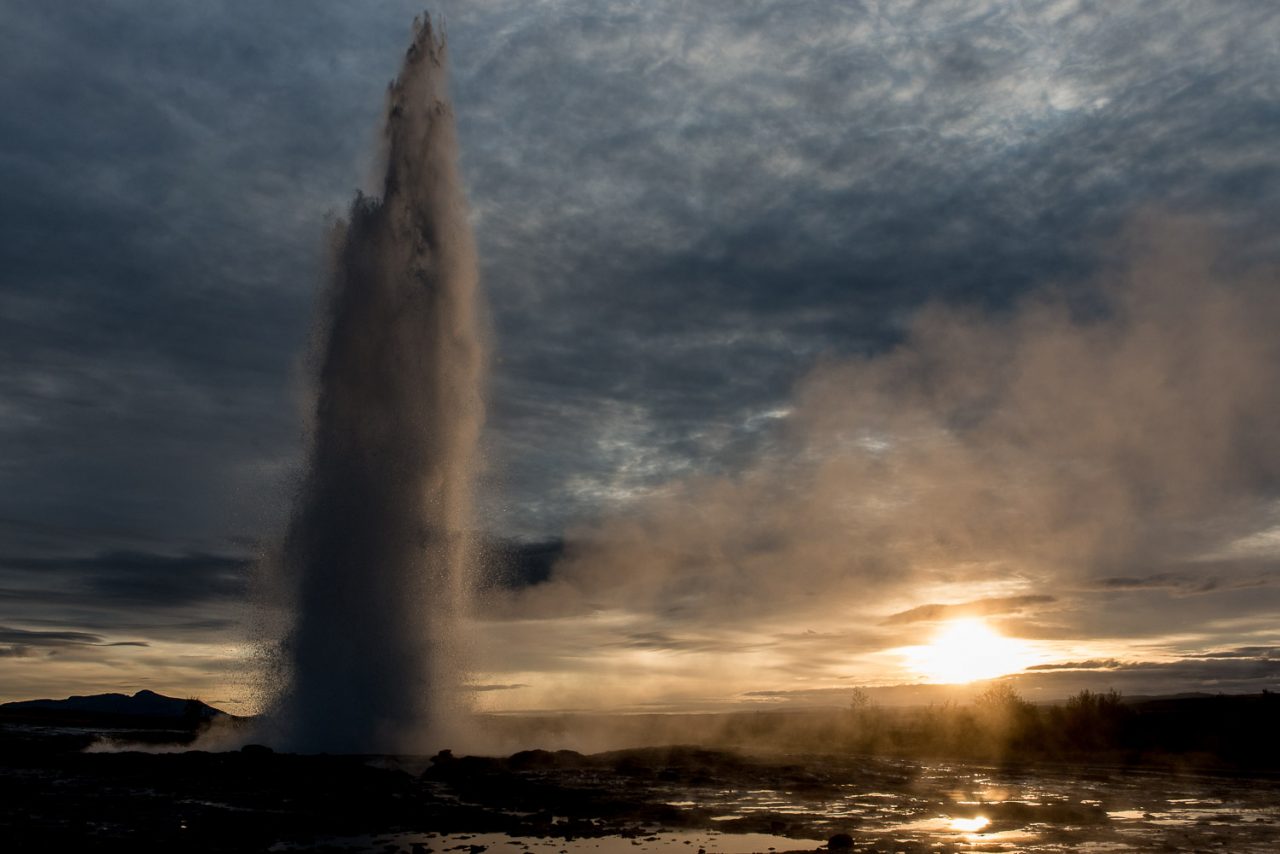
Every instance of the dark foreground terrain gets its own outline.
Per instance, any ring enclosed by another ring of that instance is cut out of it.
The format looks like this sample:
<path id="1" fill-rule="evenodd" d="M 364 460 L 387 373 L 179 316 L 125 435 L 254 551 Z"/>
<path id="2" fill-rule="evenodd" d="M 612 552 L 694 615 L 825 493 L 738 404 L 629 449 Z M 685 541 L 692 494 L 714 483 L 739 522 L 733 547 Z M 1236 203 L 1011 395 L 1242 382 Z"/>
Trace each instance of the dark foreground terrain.
<path id="1" fill-rule="evenodd" d="M 690 747 L 653 748 L 594 754 L 527 751 L 503 759 L 439 756 L 427 758 L 283 755 L 252 747 L 226 753 L 83 752 L 95 737 L 81 729 L 9 721 L 0 728 L 0 834 L 5 852 L 122 850 L 190 852 L 323 851 L 392 851 L 470 854 L 619 854 L 634 851 L 732 852 L 837 849 L 886 852 L 1144 850 L 1280 851 L 1280 811 L 1277 782 L 1266 774 L 1232 775 L 1099 766 L 1003 766 L 847 756 L 781 755 L 763 758 Z"/>

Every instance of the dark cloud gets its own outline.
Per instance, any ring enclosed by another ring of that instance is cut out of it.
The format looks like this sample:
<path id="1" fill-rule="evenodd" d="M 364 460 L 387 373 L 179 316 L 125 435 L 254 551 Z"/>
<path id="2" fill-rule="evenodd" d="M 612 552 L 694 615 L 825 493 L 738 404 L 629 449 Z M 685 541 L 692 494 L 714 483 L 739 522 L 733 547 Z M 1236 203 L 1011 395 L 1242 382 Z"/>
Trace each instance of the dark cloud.
<path id="1" fill-rule="evenodd" d="M 31 656 L 42 650 L 51 655 L 60 649 L 68 647 L 98 646 L 109 647 L 147 647 L 151 644 L 144 641 L 120 641 L 108 642 L 100 635 L 79 631 L 51 631 L 29 630 L 0 626 L 0 657 L 23 658 Z"/>
<path id="2" fill-rule="evenodd" d="M 247 613 L 246 597 L 253 561 L 243 556 L 200 554 L 171 554 L 134 550 L 120 550 L 89 554 L 12 554 L 0 556 L 0 612 L 23 627 L 14 632 L 31 631 L 32 639 L 0 638 L 0 643 L 11 642 L 27 649 L 50 644 L 40 638 L 78 637 L 78 653 L 112 648 L 145 647 L 155 642 L 176 643 L 230 642 L 243 639 Z"/>
<path id="3" fill-rule="evenodd" d="M 182 541 L 256 530 L 273 512 L 259 497 L 280 491 L 279 465 L 296 457 L 297 420 L 291 402 L 291 366 L 304 342 L 321 264 L 324 216 L 342 205 L 360 176 L 350 166 L 361 157 L 380 106 L 380 80 L 393 64 L 407 24 L 388 17 L 352 32 L 346 9 L 284 3 L 261 9 L 200 6 L 177 11 L 147 2 L 83 11 L 21 1 L 3 11 L 2 46 L 8 71 L 0 88 L 0 131 L 6 140 L 0 222 L 9 237 L 0 251 L 0 370 L 6 486 L 0 512 L 28 520 L 130 528 Z M 373 90 L 361 90 L 361 76 L 348 73 L 370 47 L 385 58 L 367 69 Z"/>
<path id="4" fill-rule="evenodd" d="M 91 633 L 72 631 L 32 631 L 7 627 L 0 627 L 0 643 L 48 646 L 58 646 L 76 644 L 97 644 L 103 641 L 102 637 Z"/>
<path id="5" fill-rule="evenodd" d="M 491 527 L 528 536 L 554 534 L 571 519 L 688 470 L 730 467 L 762 439 L 748 422 L 778 405 L 819 353 L 872 353 L 900 339 L 909 312 L 931 298 L 999 306 L 1042 281 L 1075 279 L 1093 270 L 1096 242 L 1136 207 L 1154 203 L 1213 211 L 1245 235 L 1270 219 L 1280 197 L 1271 150 L 1276 13 L 1265 5 L 1174 4 L 883 7 L 733 3 L 624 5 L 578 2 L 547 8 L 502 2 L 446 4 L 463 149 L 498 334 L 499 366 L 492 397 Z M 289 2 L 261 9 L 114 7 L 85 15 L 29 1 L 6 11 L 6 172 L 4 285 L 7 429 L 14 513 L 30 519 L 88 518 L 144 529 L 163 518 L 171 536 L 261 535 L 275 517 L 299 448 L 290 369 L 309 328 L 324 220 L 363 178 L 379 109 L 414 6 L 383 3 L 376 12 Z"/>
<path id="6" fill-rule="evenodd" d="M 1092 660 L 1073 662 L 1062 662 L 1049 664 L 1033 665 L 1026 669 L 1031 672 L 1044 671 L 1113 671 L 1127 666 L 1117 659 L 1092 659 Z"/>
<path id="7" fill-rule="evenodd" d="M 1027 672 L 1049 672 L 1058 671 L 1114 673 L 1127 676 L 1137 674 L 1185 677 L 1202 682 L 1216 679 L 1233 678 L 1272 680 L 1280 676 L 1280 669 L 1275 666 L 1280 660 L 1280 648 L 1254 646 L 1226 650 L 1187 654 L 1174 661 L 1123 661 L 1115 658 L 1035 665 L 1027 668 Z"/>
<path id="8" fill-rule="evenodd" d="M 1245 659 L 1272 660 L 1280 657 L 1280 647 L 1248 646 L 1229 650 L 1211 651 L 1197 654 L 1187 655 L 1186 658 L 1223 659 Z"/>
<path id="9" fill-rule="evenodd" d="M 1181 595 L 1191 595 L 1206 594 L 1226 590 L 1271 586 L 1275 584 L 1274 566 L 1257 567 L 1249 566 L 1252 571 L 1243 577 L 1233 577 L 1214 574 L 1175 572 L 1165 572 L 1142 576 L 1107 577 L 1096 580 L 1096 589 L 1118 591 L 1149 590 L 1166 590 Z"/>
<path id="10" fill-rule="evenodd" d="M 0 567 L 10 576 L 26 574 L 52 586 L 45 593 L 59 599 L 88 599 L 99 602 L 170 608 L 211 601 L 242 598 L 246 591 L 251 562 L 244 558 L 204 554 L 170 555 L 136 552 L 111 552 L 91 556 L 47 558 L 0 556 Z M 3 593 L 11 596 L 23 594 L 10 588 Z"/>
<path id="11" fill-rule="evenodd" d="M 621 639 L 608 645 L 624 649 L 653 650 L 677 653 L 710 653 L 743 652 L 770 646 L 766 639 L 755 643 L 744 643 L 738 638 L 679 635 L 664 631 L 654 630 L 633 632 Z"/>
<path id="12" fill-rule="evenodd" d="M 1273 656 L 1258 657 L 1186 658 L 1171 661 L 1128 661 L 1100 660 L 1030 668 L 1027 674 L 1016 677 L 1015 682 L 1022 690 L 1044 692 L 1054 696 L 1064 696 L 1085 689 L 1116 688 L 1129 695 L 1168 694 L 1191 691 L 1218 693 L 1246 693 L 1275 689 L 1280 682 L 1280 660 Z"/>
<path id="13" fill-rule="evenodd" d="M 1204 158 L 1276 174 L 1262 141 L 1274 121 L 1260 67 L 1275 64 L 1257 35 L 1275 30 L 1275 15 L 1257 6 L 1235 17 L 1204 6 L 1049 9 L 937 4 L 920 8 L 797 7 L 780 16 L 770 4 L 707 4 L 648 12 L 569 3 L 550 16 L 502 5 L 503 26 L 480 42 L 482 61 L 458 67 L 459 104 L 484 104 L 461 120 L 486 142 L 471 156 L 490 282 L 502 296 L 495 309 L 504 356 L 497 413 L 534 429 L 539 452 L 508 457 L 508 485 L 562 483 L 555 497 L 582 512 L 688 468 L 732 465 L 737 424 L 776 403 L 817 354 L 874 352 L 899 339 L 909 311 L 930 298 L 998 306 L 1044 280 L 1072 280 L 1091 271 L 1098 241 L 1137 206 L 1158 202 L 1215 209 L 1247 231 L 1277 204 L 1273 193 L 1241 201 L 1211 185 Z M 606 401 L 625 418 L 590 418 L 578 395 Z M 458 8 L 461 24 L 500 13 Z M 530 309 L 549 320 L 528 336 Z M 529 201 L 555 196 L 554 214 Z M 467 27 L 459 25 L 459 54 L 467 50 Z"/>
<path id="14" fill-rule="evenodd" d="M 564 553 L 564 542 L 560 539 L 532 542 L 523 542 L 500 539 L 490 541 L 482 547 L 483 559 L 486 569 L 484 580 L 488 584 L 515 589 L 544 582 L 549 579 L 554 565 Z"/>
<path id="15" fill-rule="evenodd" d="M 1277 158 L 1280 11 L 1268 2 L 818 4 L 715 0 L 699 4 L 445 0 L 462 154 L 492 308 L 496 350 L 483 488 L 488 534 L 532 544 L 496 548 L 496 587 L 544 587 L 567 526 L 625 511 L 675 481 L 733 475 L 783 451 L 796 388 L 814 367 L 883 355 L 910 338 L 920 308 L 1006 317 L 1029 295 L 1056 283 L 1086 316 L 1100 301 L 1082 286 L 1127 250 L 1112 239 L 1136 211 L 1154 207 L 1195 215 L 1223 237 L 1218 267 L 1242 269 L 1276 257 L 1272 224 L 1280 218 L 1280 162 Z M 169 638 L 226 637 L 245 587 L 242 555 L 277 532 L 303 447 L 299 376 L 322 270 L 325 221 L 367 177 L 383 94 L 406 41 L 415 3 L 119 4 L 91 8 L 18 0 L 0 10 L 0 183 L 0 552 L 21 560 L 0 566 L 0 619 L 32 628 L 152 632 Z M 1244 566 L 1116 559 L 1092 576 L 1045 588 L 1061 598 L 1035 631 L 1133 637 L 1171 624 L 1150 603 L 1199 622 L 1266 607 L 1275 567 L 1273 552 Z M 911 613 L 912 603 L 1008 598 L 1008 590 L 988 589 L 944 599 L 932 592 L 895 601 L 881 612 Z M 862 556 L 830 568 L 836 576 L 888 577 L 895 570 Z M 726 552 L 748 561 L 769 553 L 768 534 L 757 526 Z M 681 593 L 662 603 L 666 618 L 686 612 L 701 580 L 685 565 Z M 1275 525 L 1260 513 L 1221 533 L 1224 541 Z M 671 558 L 664 544 L 639 540 L 635 560 Z M 1025 571 L 1002 564 L 987 583 Z M 1188 543 L 1170 524 L 1169 552 Z M 818 583 L 801 595 L 832 598 Z M 1158 485 L 1134 500 L 1160 500 Z"/>

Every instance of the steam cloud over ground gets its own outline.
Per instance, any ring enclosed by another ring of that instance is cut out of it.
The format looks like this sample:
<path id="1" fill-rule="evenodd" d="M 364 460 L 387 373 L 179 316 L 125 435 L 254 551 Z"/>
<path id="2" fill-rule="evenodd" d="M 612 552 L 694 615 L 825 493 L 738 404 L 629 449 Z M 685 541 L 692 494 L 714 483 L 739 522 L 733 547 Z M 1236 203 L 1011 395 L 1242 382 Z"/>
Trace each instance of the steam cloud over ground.
<path id="1" fill-rule="evenodd" d="M 773 446 L 753 467 L 731 477 L 694 479 L 666 485 L 635 511 L 578 532 L 553 584 L 534 592 L 552 609 L 583 603 L 645 603 L 691 619 L 724 610 L 747 615 L 829 593 L 860 595 L 906 573 L 926 583 L 1017 578 L 1029 584 L 1100 583 L 1116 576 L 1151 576 L 1181 571 L 1234 584 L 1258 579 L 1246 559 L 1230 560 L 1229 545 L 1272 523 L 1280 480 L 1280 284 L 1273 271 L 1219 271 L 1209 238 L 1191 223 L 1150 222 L 1134 229 L 1132 256 L 1089 291 L 1035 293 L 1004 317 L 936 306 L 917 315 L 905 342 L 882 356 L 820 365 L 801 385 Z"/>
<path id="2" fill-rule="evenodd" d="M 793 668 L 797 675 L 824 670 L 832 686 L 878 651 L 920 641 L 923 632 L 948 616 L 993 616 L 1018 637 L 1072 640 L 1062 617 L 1093 594 L 1156 587 L 1189 594 L 1273 587 L 1273 557 L 1256 549 L 1277 531 L 1280 494 L 1280 283 L 1273 268 L 1243 268 L 1215 245 L 1210 227 L 1191 221 L 1148 215 L 1114 243 L 1110 267 L 1087 288 L 1042 289 L 1002 313 L 929 306 L 912 319 L 904 342 L 880 356 L 821 363 L 800 385 L 757 460 L 733 475 L 694 477 L 664 484 L 626 511 L 573 531 L 549 579 L 510 596 L 510 615 L 551 619 L 594 615 L 607 642 L 622 649 L 661 651 L 651 677 L 671 689 L 717 654 L 743 663 L 741 672 Z M 1169 612 L 1127 617 L 1136 628 Z M 838 632 L 820 638 L 814 625 Z M 1101 614 L 1093 630 L 1106 637 Z"/>

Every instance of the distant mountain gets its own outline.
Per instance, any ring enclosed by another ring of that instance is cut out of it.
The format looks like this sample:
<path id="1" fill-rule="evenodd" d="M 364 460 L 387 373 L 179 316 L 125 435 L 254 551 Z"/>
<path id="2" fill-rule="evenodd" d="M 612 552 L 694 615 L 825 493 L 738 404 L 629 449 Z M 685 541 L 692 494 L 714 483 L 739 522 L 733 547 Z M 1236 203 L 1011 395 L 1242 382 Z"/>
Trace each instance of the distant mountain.
<path id="1" fill-rule="evenodd" d="M 131 696 L 117 693 L 70 697 L 62 700 L 41 699 L 0 704 L 0 718 L 79 722 L 90 720 L 106 723 L 116 720 L 132 723 L 189 725 L 197 725 L 228 714 L 199 700 L 168 697 L 149 690 L 141 690 Z"/>

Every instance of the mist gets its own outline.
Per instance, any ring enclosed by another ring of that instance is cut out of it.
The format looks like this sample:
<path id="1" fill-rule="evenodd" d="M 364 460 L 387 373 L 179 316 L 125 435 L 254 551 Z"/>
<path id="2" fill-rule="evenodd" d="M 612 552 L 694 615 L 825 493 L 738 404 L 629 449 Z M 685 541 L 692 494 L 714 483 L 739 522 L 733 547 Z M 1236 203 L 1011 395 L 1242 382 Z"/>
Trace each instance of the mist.
<path id="1" fill-rule="evenodd" d="M 1235 259 L 1209 227 L 1192 220 L 1147 214 L 1108 247 L 1102 272 L 1086 285 L 1047 285 L 1004 309 L 935 303 L 913 316 L 898 346 L 871 356 L 823 361 L 799 384 L 775 434 L 753 462 L 731 475 L 694 477 L 667 483 L 618 513 L 578 525 L 549 581 L 518 592 L 508 602 L 511 614 L 525 617 L 612 613 L 637 614 L 666 630 L 738 629 L 831 617 L 850 632 L 844 643 L 858 652 L 890 645 L 880 622 L 926 603 L 966 603 L 967 612 L 1008 616 L 1045 607 L 1072 592 L 1135 586 L 1244 587 L 1268 583 L 1268 563 L 1244 547 L 1251 537 L 1276 525 L 1280 478 L 1280 337 L 1280 295 L 1274 270 Z M 899 643 L 921 629 L 921 620 L 900 617 L 892 630 Z M 1023 622 L 1023 631 L 1070 631 Z"/>

